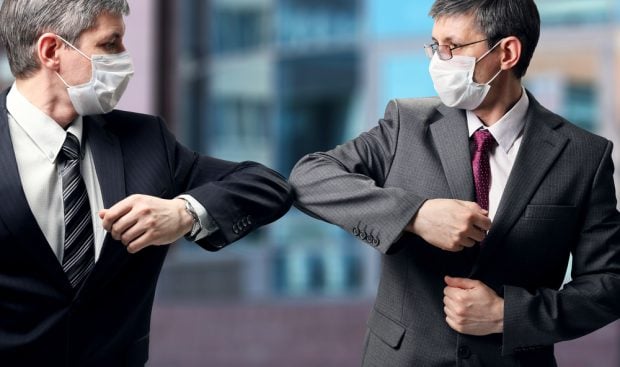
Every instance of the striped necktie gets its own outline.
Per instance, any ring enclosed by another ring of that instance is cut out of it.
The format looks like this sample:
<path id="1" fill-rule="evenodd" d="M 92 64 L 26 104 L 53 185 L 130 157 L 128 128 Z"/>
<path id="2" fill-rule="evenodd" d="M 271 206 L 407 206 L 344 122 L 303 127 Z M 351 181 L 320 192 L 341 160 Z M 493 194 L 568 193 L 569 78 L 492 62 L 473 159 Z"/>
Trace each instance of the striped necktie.
<path id="1" fill-rule="evenodd" d="M 72 287 L 77 290 L 94 266 L 95 262 L 94 243 L 94 235 L 89 202 L 85 184 L 80 173 L 80 142 L 74 134 L 68 133 L 59 156 L 59 163 L 63 163 L 61 173 L 62 179 L 65 229 L 64 250 L 62 265 L 64 271 Z"/>

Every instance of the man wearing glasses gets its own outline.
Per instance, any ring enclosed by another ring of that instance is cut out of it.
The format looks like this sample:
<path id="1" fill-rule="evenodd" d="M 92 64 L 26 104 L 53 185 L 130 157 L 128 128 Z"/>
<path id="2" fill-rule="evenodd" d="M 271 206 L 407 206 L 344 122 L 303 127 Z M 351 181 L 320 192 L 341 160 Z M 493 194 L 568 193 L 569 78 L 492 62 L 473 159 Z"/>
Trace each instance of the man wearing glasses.
<path id="1" fill-rule="evenodd" d="M 369 321 L 362 366 L 556 366 L 553 343 L 580 337 L 617 319 L 620 313 L 620 215 L 616 209 L 611 142 L 578 128 L 540 105 L 521 83 L 538 42 L 540 27 L 539 13 L 533 0 L 436 0 L 429 14 L 434 18 L 433 43 L 424 47 L 431 59 L 429 69 L 439 98 L 393 100 L 377 127 L 328 152 L 309 154 L 298 163 L 290 178 L 299 208 L 321 219 L 340 226 L 382 253 L 382 273 L 377 299 Z M 573 257 L 572 281 L 562 287 L 570 253 Z"/>

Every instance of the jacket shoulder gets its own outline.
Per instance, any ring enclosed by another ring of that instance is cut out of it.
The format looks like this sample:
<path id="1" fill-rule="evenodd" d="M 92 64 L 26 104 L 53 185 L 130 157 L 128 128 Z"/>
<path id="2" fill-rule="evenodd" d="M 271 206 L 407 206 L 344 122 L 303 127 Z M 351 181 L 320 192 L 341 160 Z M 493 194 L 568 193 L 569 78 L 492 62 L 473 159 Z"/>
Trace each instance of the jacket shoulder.
<path id="1" fill-rule="evenodd" d="M 115 125 L 118 124 L 133 124 L 154 123 L 160 120 L 160 118 L 156 116 L 147 114 L 125 111 L 121 110 L 114 110 L 107 114 L 101 116 L 106 123 Z"/>
<path id="2" fill-rule="evenodd" d="M 393 100 L 401 109 L 410 110 L 434 110 L 438 108 L 442 104 L 441 100 L 437 97 L 428 97 L 424 98 L 401 98 Z"/>
<path id="3" fill-rule="evenodd" d="M 91 118 L 96 121 L 107 130 L 112 132 L 120 136 L 131 135 L 139 136 L 143 134 L 149 135 L 157 132 L 161 132 L 162 129 L 166 129 L 165 124 L 161 118 L 157 116 L 146 114 L 118 110 L 114 110 L 108 114 L 92 116 Z"/>
<path id="4" fill-rule="evenodd" d="M 538 115 L 545 120 L 554 129 L 560 134 L 564 136 L 573 142 L 585 147 L 588 147 L 592 149 L 605 149 L 610 142 L 609 140 L 585 129 L 575 124 L 563 117 L 546 109 L 545 107 L 539 106 L 540 111 L 543 113 Z"/>
<path id="5" fill-rule="evenodd" d="M 404 118 L 408 120 L 413 119 L 420 121 L 429 120 L 437 111 L 437 110 L 442 104 L 439 98 L 435 97 L 429 97 L 427 98 L 404 98 L 394 99 L 389 102 L 386 108 L 385 119 L 393 120 L 395 119 L 400 120 Z"/>

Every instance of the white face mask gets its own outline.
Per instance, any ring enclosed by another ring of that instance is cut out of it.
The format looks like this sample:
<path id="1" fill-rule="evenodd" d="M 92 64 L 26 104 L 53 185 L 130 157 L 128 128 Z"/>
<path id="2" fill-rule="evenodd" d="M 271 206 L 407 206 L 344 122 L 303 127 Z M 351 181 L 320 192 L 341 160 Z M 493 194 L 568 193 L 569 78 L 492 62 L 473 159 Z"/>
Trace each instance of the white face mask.
<path id="1" fill-rule="evenodd" d="M 497 78 L 502 71 L 502 69 L 485 84 L 476 83 L 473 79 L 476 64 L 480 61 L 499 45 L 499 42 L 478 59 L 474 57 L 453 55 L 453 58 L 449 60 L 440 60 L 438 53 L 435 53 L 430 63 L 429 70 L 435 89 L 441 100 L 446 106 L 451 107 L 468 110 L 474 110 L 483 102 L 491 88 L 490 84 Z"/>
<path id="2" fill-rule="evenodd" d="M 117 54 L 96 55 L 88 56 L 58 35 L 59 38 L 86 58 L 91 61 L 92 69 L 92 75 L 89 82 L 75 86 L 71 86 L 57 73 L 58 76 L 67 87 L 68 93 L 73 106 L 78 114 L 83 116 L 87 115 L 102 114 L 110 112 L 114 109 L 121 97 L 134 73 L 132 59 L 127 51 Z"/>

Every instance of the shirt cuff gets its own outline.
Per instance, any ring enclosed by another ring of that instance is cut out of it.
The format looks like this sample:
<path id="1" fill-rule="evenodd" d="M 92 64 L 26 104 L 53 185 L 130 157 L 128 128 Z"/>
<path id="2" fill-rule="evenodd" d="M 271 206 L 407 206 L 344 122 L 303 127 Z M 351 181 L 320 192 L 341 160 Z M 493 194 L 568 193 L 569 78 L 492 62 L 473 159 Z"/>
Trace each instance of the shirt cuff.
<path id="1" fill-rule="evenodd" d="M 188 201 L 194 209 L 199 219 L 201 229 L 196 238 L 196 241 L 200 240 L 211 235 L 219 230 L 219 226 L 207 211 L 205 207 L 199 202 L 190 195 L 179 195 L 177 198 L 183 199 Z"/>

